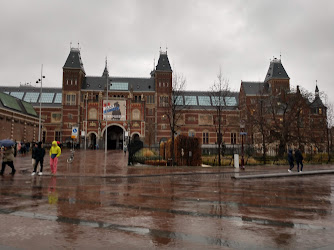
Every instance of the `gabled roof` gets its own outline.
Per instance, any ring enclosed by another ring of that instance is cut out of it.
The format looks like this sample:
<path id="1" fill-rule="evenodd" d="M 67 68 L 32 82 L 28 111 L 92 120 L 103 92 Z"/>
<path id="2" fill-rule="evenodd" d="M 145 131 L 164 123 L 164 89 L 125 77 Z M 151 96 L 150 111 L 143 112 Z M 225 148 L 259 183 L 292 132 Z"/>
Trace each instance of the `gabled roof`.
<path id="1" fill-rule="evenodd" d="M 271 79 L 290 79 L 283 66 L 280 59 L 274 58 L 270 63 L 270 65 L 266 76 L 264 82 L 266 82 L 270 80 Z"/>
<path id="2" fill-rule="evenodd" d="M 80 51 L 79 49 L 75 48 L 71 48 L 69 55 L 63 67 L 63 68 L 72 69 L 80 69 L 84 72 L 85 72 L 81 58 Z"/>
<path id="3" fill-rule="evenodd" d="M 241 89 L 242 87 L 246 95 L 251 96 L 249 95 L 253 96 L 261 94 L 263 94 L 267 93 L 268 90 L 269 92 L 269 86 L 267 83 L 261 82 L 256 82 L 246 81 L 248 82 L 242 81 L 241 84 Z M 266 88 L 268 89 L 265 89 Z"/>
<path id="4" fill-rule="evenodd" d="M 140 78 L 120 77 L 109 77 L 109 81 L 111 85 L 109 89 L 109 91 L 130 91 L 132 87 L 133 92 L 142 92 L 155 91 L 155 85 L 154 78 Z M 84 82 L 82 86 L 82 90 L 87 90 L 104 91 L 106 88 L 106 84 L 107 80 L 106 77 L 88 76 L 86 76 Z"/>
<path id="5" fill-rule="evenodd" d="M 156 65 L 156 70 L 159 71 L 165 71 L 172 72 L 172 68 L 171 68 L 167 54 L 167 52 L 160 52 L 160 55 L 157 66 Z"/>

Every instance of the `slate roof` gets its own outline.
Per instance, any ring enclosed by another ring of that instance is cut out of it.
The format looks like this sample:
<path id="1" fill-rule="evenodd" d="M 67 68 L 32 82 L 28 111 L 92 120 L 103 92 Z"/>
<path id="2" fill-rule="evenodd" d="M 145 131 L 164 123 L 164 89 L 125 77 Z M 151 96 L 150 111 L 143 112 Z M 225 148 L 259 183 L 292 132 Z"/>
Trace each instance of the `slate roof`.
<path id="1" fill-rule="evenodd" d="M 165 71 L 172 72 L 172 68 L 171 68 L 167 54 L 167 52 L 160 52 L 160 55 L 157 66 L 156 65 L 156 70 L 159 71 Z"/>
<path id="2" fill-rule="evenodd" d="M 265 87 L 269 88 L 269 85 L 267 83 L 261 82 L 249 82 L 251 81 L 246 82 L 242 81 L 241 84 L 241 88 L 243 88 L 246 95 L 259 95 L 261 93 L 265 93 L 264 90 Z M 269 89 L 268 90 L 269 92 Z"/>
<path id="3" fill-rule="evenodd" d="M 283 66 L 280 59 L 274 58 L 270 63 L 270 65 L 266 76 L 264 82 L 266 82 L 270 80 L 271 79 L 290 79 Z"/>
<path id="4" fill-rule="evenodd" d="M 326 107 L 323 103 L 319 96 L 316 96 L 313 102 L 309 105 L 311 109 L 312 108 L 322 108 Z"/>
<path id="5" fill-rule="evenodd" d="M 74 69 L 80 69 L 84 72 L 85 72 L 81 58 L 80 51 L 79 49 L 75 48 L 71 48 L 71 50 L 67 59 L 63 67 L 63 68 Z"/>
<path id="6" fill-rule="evenodd" d="M 128 88 L 125 90 L 118 90 L 112 89 L 112 91 L 130 91 L 132 86 L 133 93 L 134 92 L 154 92 L 155 90 L 155 83 L 154 78 L 140 78 L 120 77 L 116 77 L 110 76 L 109 80 L 111 84 L 116 83 L 128 83 Z M 88 76 L 86 76 L 82 87 L 82 90 L 87 90 L 104 91 L 106 88 L 106 77 Z"/>

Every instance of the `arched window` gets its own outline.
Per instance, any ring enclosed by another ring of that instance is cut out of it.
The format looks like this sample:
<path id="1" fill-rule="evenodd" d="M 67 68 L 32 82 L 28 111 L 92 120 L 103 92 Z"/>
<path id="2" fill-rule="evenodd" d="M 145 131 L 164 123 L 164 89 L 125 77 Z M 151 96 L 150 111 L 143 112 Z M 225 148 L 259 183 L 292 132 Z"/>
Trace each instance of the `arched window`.
<path id="1" fill-rule="evenodd" d="M 195 131 L 193 130 L 189 130 L 188 132 L 188 136 L 191 137 L 195 137 Z"/>

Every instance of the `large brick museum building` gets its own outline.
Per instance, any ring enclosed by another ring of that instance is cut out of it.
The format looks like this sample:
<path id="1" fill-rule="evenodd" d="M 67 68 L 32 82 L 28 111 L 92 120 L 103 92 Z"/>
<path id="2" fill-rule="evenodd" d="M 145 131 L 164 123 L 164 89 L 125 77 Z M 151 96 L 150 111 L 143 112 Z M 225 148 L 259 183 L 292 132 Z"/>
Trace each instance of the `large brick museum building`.
<path id="1" fill-rule="evenodd" d="M 86 138 L 87 147 L 98 145 L 103 149 L 106 133 L 108 149 L 122 149 L 127 141 L 127 136 L 139 138 L 147 145 L 157 145 L 160 141 L 169 139 L 171 134 L 169 122 L 166 118 L 166 104 L 173 92 L 173 72 L 169 62 L 167 52 L 161 52 L 158 62 L 147 78 L 114 77 L 109 75 L 107 61 L 101 76 L 90 76 L 86 74 L 79 49 L 72 48 L 63 67 L 63 75 L 62 88 L 43 88 L 40 94 L 40 88 L 29 86 L 12 87 L 8 86 L 0 86 L 0 92 L 32 104 L 38 114 L 41 106 L 43 126 L 41 130 L 41 139 L 49 145 L 54 139 L 65 143 L 71 140 L 72 128 L 77 126 L 79 131 L 78 142 L 83 147 Z M 242 128 L 248 132 L 244 142 L 261 148 L 261 142 L 257 142 L 258 131 L 250 121 L 254 111 L 256 113 L 255 103 L 261 93 L 268 97 L 281 95 L 283 90 L 290 90 L 290 79 L 279 59 L 272 59 L 264 82 L 241 82 L 240 92 L 225 92 L 224 97 L 224 106 L 220 114 L 222 123 L 222 139 L 226 147 L 233 147 L 240 144 L 240 132 Z M 200 138 L 203 150 L 209 150 L 217 147 L 217 113 L 212 94 L 208 92 L 192 91 L 181 90 L 178 103 L 186 108 L 181 111 L 182 115 L 178 123 L 177 134 L 183 134 Z M 316 92 L 316 98 L 312 101 L 305 102 L 306 107 L 310 120 L 326 117 L 326 109 Z M 17 140 L 37 141 L 36 129 L 29 133 L 17 133 Z M 36 117 L 31 117 L 28 123 L 36 125 Z M 271 141 L 270 148 L 275 148 L 278 142 Z M 246 124 L 245 128 L 239 126 L 241 122 Z"/>

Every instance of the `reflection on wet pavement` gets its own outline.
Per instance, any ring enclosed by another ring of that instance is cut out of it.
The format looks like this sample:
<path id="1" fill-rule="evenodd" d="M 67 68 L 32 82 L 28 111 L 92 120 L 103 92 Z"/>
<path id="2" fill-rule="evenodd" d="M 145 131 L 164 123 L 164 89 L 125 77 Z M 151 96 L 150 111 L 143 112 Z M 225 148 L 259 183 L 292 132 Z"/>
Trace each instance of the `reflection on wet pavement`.
<path id="1" fill-rule="evenodd" d="M 69 153 L 65 151 L 60 160 L 57 175 L 52 177 L 49 173 L 48 160 L 45 159 L 45 172 L 43 176 L 31 176 L 31 157 L 16 157 L 15 164 L 18 171 L 14 177 L 7 174 L 0 179 L 0 248 L 8 247 L 28 249 L 45 248 L 81 248 L 85 249 L 100 248 L 180 248 L 202 249 L 229 248 L 235 249 L 302 248 L 333 248 L 333 193 L 334 175 L 294 176 L 281 178 L 232 180 L 231 176 L 238 174 L 287 172 L 287 166 L 270 166 L 248 167 L 245 172 L 237 172 L 232 167 L 214 168 L 127 166 L 127 159 L 122 152 L 109 151 L 106 158 L 103 151 L 77 151 L 73 165 L 66 164 L 66 158 Z M 304 166 L 305 170 L 332 169 L 332 166 L 314 166 Z"/>

